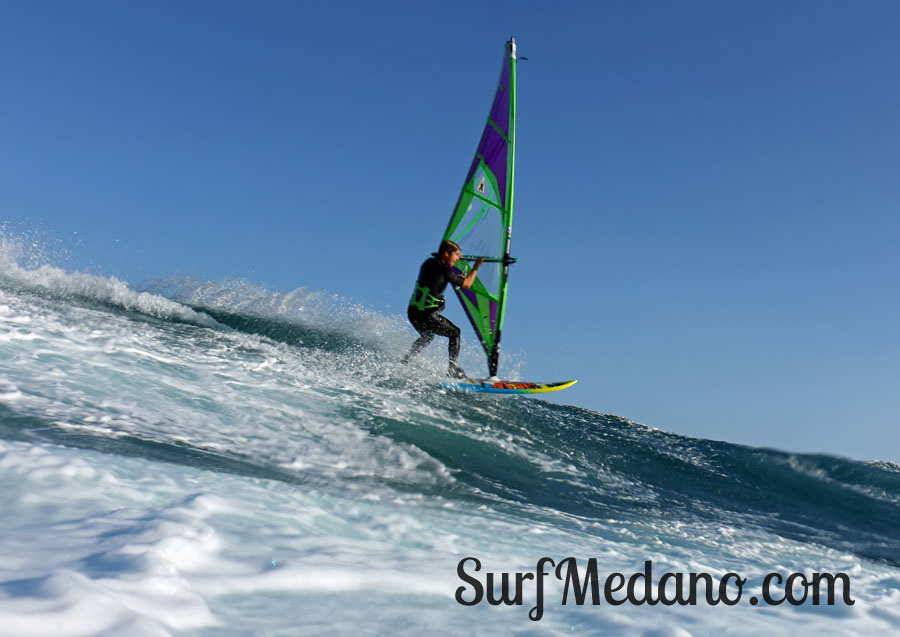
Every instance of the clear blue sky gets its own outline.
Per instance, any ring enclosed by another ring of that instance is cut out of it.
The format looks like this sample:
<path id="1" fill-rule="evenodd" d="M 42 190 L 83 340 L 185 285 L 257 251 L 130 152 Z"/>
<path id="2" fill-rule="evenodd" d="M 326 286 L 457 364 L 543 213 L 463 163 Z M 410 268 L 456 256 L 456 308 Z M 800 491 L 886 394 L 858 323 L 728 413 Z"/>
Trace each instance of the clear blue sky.
<path id="1" fill-rule="evenodd" d="M 525 373 L 531 380 L 581 379 L 558 400 L 690 435 L 782 448 L 900 461 L 900 296 L 897 292 L 900 194 L 900 2 L 529 2 L 0 2 L 0 219 L 12 228 L 48 232 L 70 252 L 74 266 L 132 281 L 183 274 L 212 279 L 243 277 L 281 292 L 302 286 L 341 295 L 386 314 L 402 316 L 417 268 L 442 233 L 487 115 L 506 39 L 514 34 L 527 61 L 519 65 L 518 154 L 513 270 L 503 350 L 526 358 Z"/>

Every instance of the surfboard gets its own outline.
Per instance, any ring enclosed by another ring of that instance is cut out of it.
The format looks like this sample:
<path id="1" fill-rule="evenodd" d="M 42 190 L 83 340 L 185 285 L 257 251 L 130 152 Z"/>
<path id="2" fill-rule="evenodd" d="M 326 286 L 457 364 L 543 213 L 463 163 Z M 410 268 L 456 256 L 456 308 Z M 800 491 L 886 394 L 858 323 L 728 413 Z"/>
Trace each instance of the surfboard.
<path id="1" fill-rule="evenodd" d="M 441 384 L 441 388 L 459 391 L 467 391 L 485 393 L 516 394 L 531 394 L 555 392 L 570 387 L 578 381 L 572 380 L 550 383 L 538 383 L 518 381 L 487 379 L 460 379 L 462 380 L 447 381 Z"/>

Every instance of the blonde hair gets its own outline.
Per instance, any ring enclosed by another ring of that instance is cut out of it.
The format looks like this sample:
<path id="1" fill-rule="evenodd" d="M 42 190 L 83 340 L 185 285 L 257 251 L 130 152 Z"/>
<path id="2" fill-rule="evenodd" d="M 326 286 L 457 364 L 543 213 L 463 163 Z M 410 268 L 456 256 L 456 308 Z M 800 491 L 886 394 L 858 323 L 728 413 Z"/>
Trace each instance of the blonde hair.
<path id="1" fill-rule="evenodd" d="M 438 252 L 435 254 L 440 255 L 446 252 L 452 252 L 460 250 L 459 246 L 454 242 L 450 240 L 445 240 L 441 242 Z"/>

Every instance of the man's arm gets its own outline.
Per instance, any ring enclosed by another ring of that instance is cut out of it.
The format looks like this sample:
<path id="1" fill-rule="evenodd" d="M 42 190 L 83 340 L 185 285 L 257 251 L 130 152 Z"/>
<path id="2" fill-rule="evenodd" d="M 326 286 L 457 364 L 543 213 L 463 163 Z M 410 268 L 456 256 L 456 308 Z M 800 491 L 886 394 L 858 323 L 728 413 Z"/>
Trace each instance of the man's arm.
<path id="1" fill-rule="evenodd" d="M 478 270 L 484 261 L 485 260 L 483 257 L 477 259 L 473 268 L 466 276 L 461 286 L 466 289 L 470 288 L 474 282 L 477 275 Z"/>

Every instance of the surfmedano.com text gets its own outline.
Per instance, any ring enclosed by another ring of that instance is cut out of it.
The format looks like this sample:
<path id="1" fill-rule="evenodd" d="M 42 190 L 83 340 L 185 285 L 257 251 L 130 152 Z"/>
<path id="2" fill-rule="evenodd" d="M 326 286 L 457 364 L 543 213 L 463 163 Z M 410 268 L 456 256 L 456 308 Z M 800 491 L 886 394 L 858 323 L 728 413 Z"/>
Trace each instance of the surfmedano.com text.
<path id="1" fill-rule="evenodd" d="M 465 557 L 457 565 L 457 575 L 464 584 L 456 590 L 455 599 L 460 605 L 473 606 L 485 601 L 491 605 L 522 606 L 526 588 L 532 593 L 536 603 L 527 614 L 531 620 L 538 621 L 543 617 L 545 580 L 551 574 L 562 583 L 561 605 L 567 605 L 571 601 L 578 606 L 607 604 L 617 606 L 628 603 L 634 605 L 672 605 L 693 606 L 699 603 L 714 606 L 721 603 L 730 606 L 737 605 L 744 599 L 745 587 L 749 580 L 731 571 L 718 579 L 707 573 L 664 573 L 654 585 L 652 560 L 645 561 L 643 570 L 629 575 L 618 572 L 611 573 L 601 582 L 596 558 L 588 558 L 586 567 L 580 569 L 575 557 L 568 557 L 557 563 L 549 557 L 542 557 L 537 562 L 534 572 L 482 572 L 482 562 L 474 557 Z M 843 571 L 835 574 L 825 572 L 781 574 L 773 572 L 762 577 L 760 596 L 750 595 L 745 600 L 751 605 L 777 606 L 785 603 L 796 606 L 808 604 L 835 606 L 838 583 L 841 594 L 840 604 L 854 605 L 855 601 L 850 596 L 850 578 Z"/>

